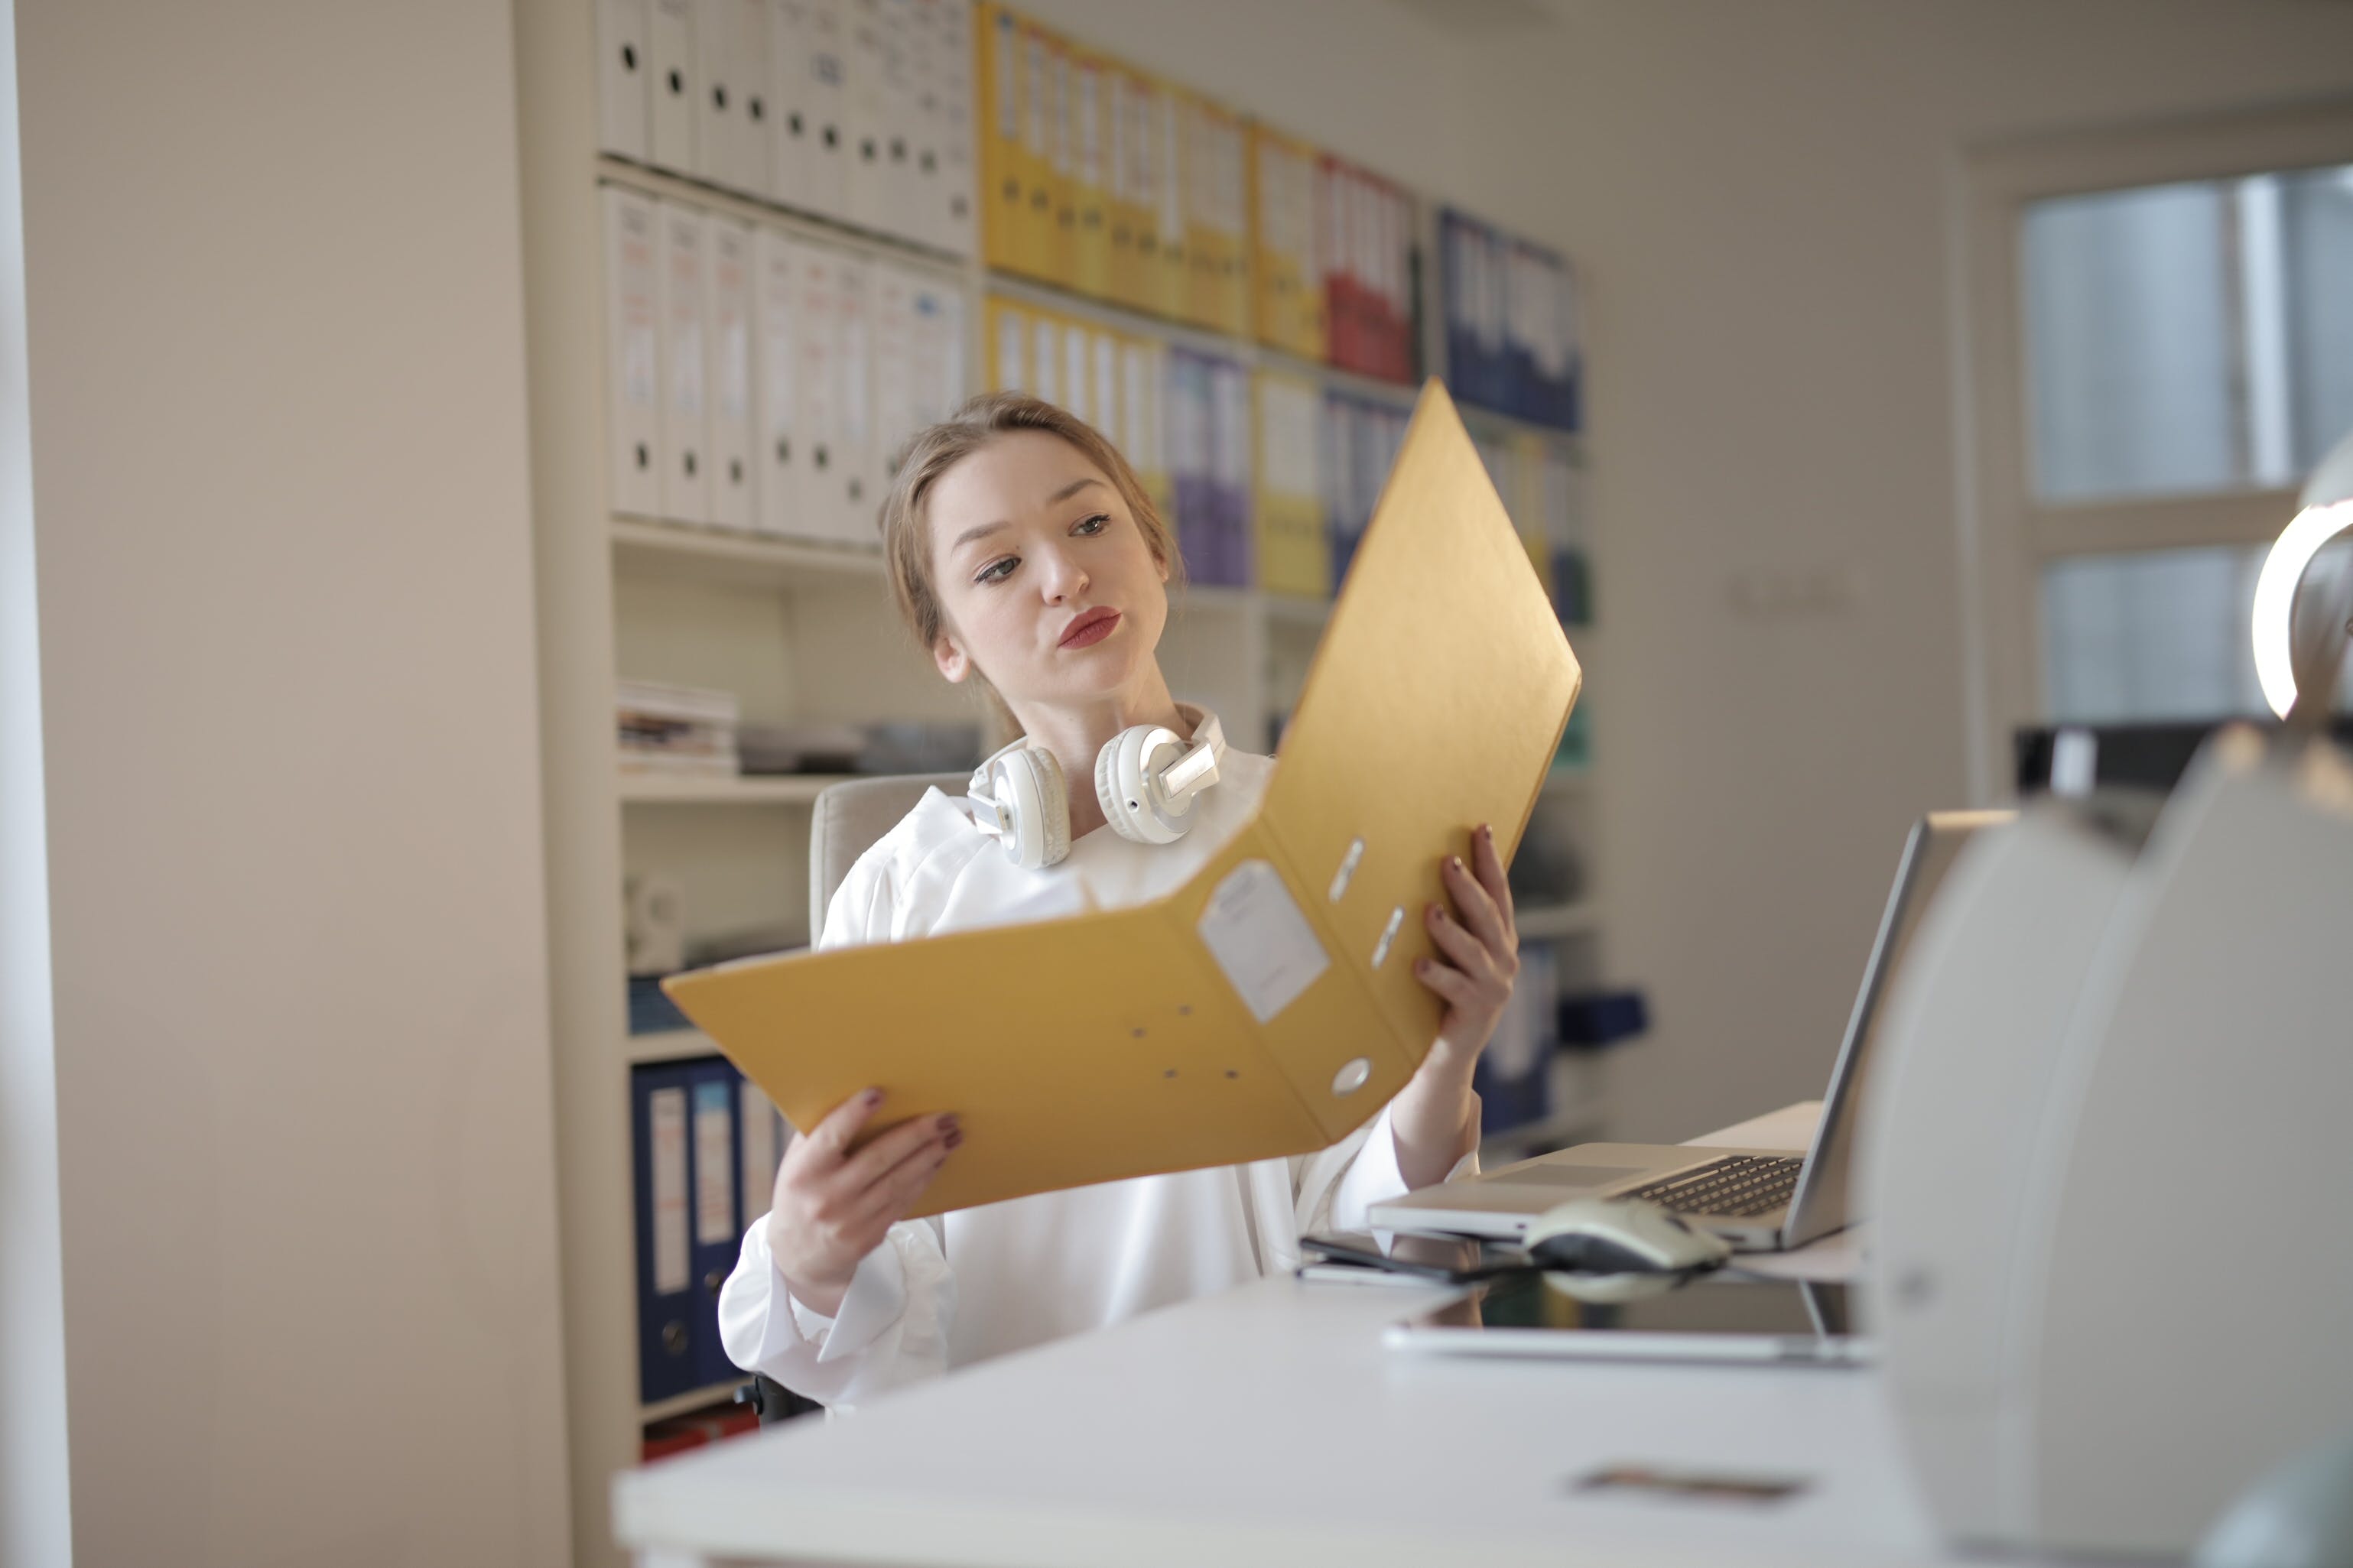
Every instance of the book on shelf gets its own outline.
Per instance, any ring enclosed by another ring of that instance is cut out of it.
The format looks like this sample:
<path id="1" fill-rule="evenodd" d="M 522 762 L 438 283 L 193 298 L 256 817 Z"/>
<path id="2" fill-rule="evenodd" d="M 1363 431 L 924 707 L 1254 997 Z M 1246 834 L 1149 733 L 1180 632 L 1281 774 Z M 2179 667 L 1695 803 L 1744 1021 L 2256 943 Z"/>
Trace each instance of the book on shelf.
<path id="1" fill-rule="evenodd" d="M 733 777 L 739 772 L 736 742 L 739 706 L 733 693 L 657 682 L 623 679 L 616 689 L 616 721 L 620 769 L 626 773 Z"/>

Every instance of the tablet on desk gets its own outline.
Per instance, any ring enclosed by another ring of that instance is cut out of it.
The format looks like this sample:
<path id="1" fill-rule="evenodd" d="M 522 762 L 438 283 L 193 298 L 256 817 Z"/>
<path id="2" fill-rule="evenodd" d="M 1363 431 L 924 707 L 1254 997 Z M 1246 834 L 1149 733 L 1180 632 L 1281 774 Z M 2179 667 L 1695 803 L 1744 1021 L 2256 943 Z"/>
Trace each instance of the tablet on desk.
<path id="1" fill-rule="evenodd" d="M 1762 1283 L 1703 1282 L 1643 1300 L 1610 1306 L 1580 1303 L 1533 1277 L 1515 1277 L 1479 1286 L 1448 1304 L 1389 1325 L 1384 1342 L 1397 1351 L 1588 1360 L 1692 1362 L 1706 1363 L 1857 1366 L 1870 1362 L 1871 1342 L 1849 1332 L 1845 1287 L 1779 1281 Z"/>

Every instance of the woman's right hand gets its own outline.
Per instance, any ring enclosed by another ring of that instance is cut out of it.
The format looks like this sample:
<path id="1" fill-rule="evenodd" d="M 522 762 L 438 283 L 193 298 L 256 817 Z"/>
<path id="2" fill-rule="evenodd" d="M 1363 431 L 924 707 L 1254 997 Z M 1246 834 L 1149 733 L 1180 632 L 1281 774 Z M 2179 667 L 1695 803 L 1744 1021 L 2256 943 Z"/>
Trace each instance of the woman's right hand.
<path id="1" fill-rule="evenodd" d="M 870 1089 L 839 1107 L 813 1130 L 791 1142 L 777 1171 L 766 1227 L 771 1257 L 797 1300 L 827 1318 L 836 1315 L 860 1261 L 882 1241 L 890 1226 L 905 1216 L 963 1136 L 953 1113 L 918 1119 L 896 1127 L 851 1153 L 851 1144 L 882 1103 L 882 1092 Z"/>

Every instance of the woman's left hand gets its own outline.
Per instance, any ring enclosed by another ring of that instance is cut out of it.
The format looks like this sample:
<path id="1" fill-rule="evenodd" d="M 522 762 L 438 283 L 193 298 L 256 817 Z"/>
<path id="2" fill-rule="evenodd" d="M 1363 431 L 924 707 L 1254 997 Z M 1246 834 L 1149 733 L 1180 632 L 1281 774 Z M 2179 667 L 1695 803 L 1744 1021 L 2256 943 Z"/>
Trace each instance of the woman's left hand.
<path id="1" fill-rule="evenodd" d="M 1441 868 L 1441 879 L 1455 910 L 1433 903 L 1425 910 L 1425 921 L 1437 948 L 1436 956 L 1417 962 L 1416 977 L 1447 1004 L 1433 1056 L 1466 1065 L 1473 1062 L 1494 1031 L 1511 994 L 1518 966 L 1518 946 L 1512 899 L 1491 826 L 1482 825 L 1472 836 L 1472 865 L 1451 856 Z"/>

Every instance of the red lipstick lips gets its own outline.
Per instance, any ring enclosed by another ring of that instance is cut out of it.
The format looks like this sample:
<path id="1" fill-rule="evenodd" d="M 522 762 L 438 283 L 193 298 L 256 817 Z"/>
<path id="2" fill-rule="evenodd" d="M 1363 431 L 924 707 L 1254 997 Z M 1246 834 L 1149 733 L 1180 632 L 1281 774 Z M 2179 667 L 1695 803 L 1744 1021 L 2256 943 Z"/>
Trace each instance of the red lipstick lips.
<path id="1" fill-rule="evenodd" d="M 1101 641 L 1113 630 L 1120 618 L 1119 612 L 1107 608 L 1097 608 L 1083 613 L 1075 619 L 1060 638 L 1060 647 L 1066 648 L 1082 648 Z"/>

